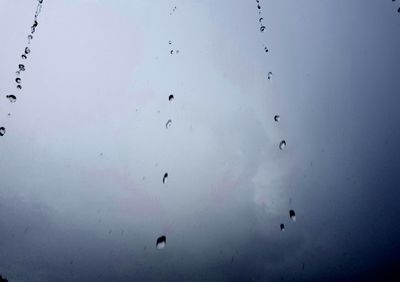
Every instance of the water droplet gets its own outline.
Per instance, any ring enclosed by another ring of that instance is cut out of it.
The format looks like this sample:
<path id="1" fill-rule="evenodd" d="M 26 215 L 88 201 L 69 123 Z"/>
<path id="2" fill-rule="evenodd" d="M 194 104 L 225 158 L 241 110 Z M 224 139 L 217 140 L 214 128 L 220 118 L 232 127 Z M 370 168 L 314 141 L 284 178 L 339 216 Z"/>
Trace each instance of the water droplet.
<path id="1" fill-rule="evenodd" d="M 15 80 L 17 84 L 18 82 L 18 84 L 21 83 L 21 78 L 17 77 Z"/>
<path id="2" fill-rule="evenodd" d="M 6 98 L 12 103 L 14 103 L 16 100 L 16 96 L 14 95 L 7 95 Z"/>
<path id="3" fill-rule="evenodd" d="M 162 237 L 161 235 L 158 239 L 157 237 L 156 246 L 156 248 L 159 249 L 164 249 L 166 245 L 166 237 L 164 234 Z"/>
<path id="4" fill-rule="evenodd" d="M 294 210 L 290 210 L 289 212 L 289 216 L 292 221 L 296 221 L 296 218 Z"/>
<path id="5" fill-rule="evenodd" d="M 265 31 L 266 27 L 262 25 L 260 28 L 260 31 L 263 32 Z"/>
<path id="6" fill-rule="evenodd" d="M 0 136 L 4 136 L 6 132 L 6 131 L 5 127 L 0 127 Z"/>
<path id="7" fill-rule="evenodd" d="M 19 64 L 19 70 L 21 71 L 25 71 L 25 66 L 23 64 Z"/>
<path id="8" fill-rule="evenodd" d="M 272 72 L 268 72 L 268 77 L 267 75 L 269 81 L 270 79 L 271 81 L 272 76 Z"/>
<path id="9" fill-rule="evenodd" d="M 280 115 L 275 115 L 274 117 L 274 121 L 277 122 L 281 121 L 280 120 Z"/>
<path id="10" fill-rule="evenodd" d="M 260 17 L 259 20 L 260 23 L 264 20 L 263 17 Z"/>
<path id="11" fill-rule="evenodd" d="M 168 129 L 172 124 L 172 120 L 170 119 L 169 119 L 166 124 L 166 128 Z"/>
<path id="12" fill-rule="evenodd" d="M 170 39 L 168 43 L 169 43 L 170 46 L 172 43 L 172 41 Z"/>
<path id="13" fill-rule="evenodd" d="M 22 89 L 22 86 L 21 85 L 17 85 L 16 88 L 20 90 Z"/>
<path id="14" fill-rule="evenodd" d="M 169 101 L 172 101 L 174 99 L 174 95 L 170 94 L 172 95 L 169 95 L 169 99 L 168 97 Z"/>
<path id="15" fill-rule="evenodd" d="M 20 75 L 20 71 L 16 71 L 16 75 L 19 76 Z"/>
<path id="16" fill-rule="evenodd" d="M 178 50 L 174 51 L 177 53 L 175 54 L 179 54 L 180 51 Z"/>
<path id="17" fill-rule="evenodd" d="M 11 113 L 8 113 L 8 116 L 11 116 Z"/>
<path id="18" fill-rule="evenodd" d="M 29 54 L 30 52 L 30 51 L 29 47 L 26 47 L 25 50 L 25 54 Z"/>
<path id="19" fill-rule="evenodd" d="M 43 0 L 38 0 L 39 4 L 42 4 L 43 2 Z"/>
<path id="20" fill-rule="evenodd" d="M 267 54 L 269 52 L 268 47 L 265 46 L 264 49 Z"/>
<path id="21" fill-rule="evenodd" d="M 282 150 L 286 147 L 286 141 L 284 140 L 282 140 L 279 145 L 279 149 Z"/>
<path id="22" fill-rule="evenodd" d="M 258 7 L 256 8 L 261 9 L 261 6 L 259 5 L 256 6 Z"/>
<path id="23" fill-rule="evenodd" d="M 20 56 L 22 57 L 21 58 L 25 60 L 26 58 L 27 60 L 27 56 L 24 54 Z"/>
<path id="24" fill-rule="evenodd" d="M 400 12 L 400 6 L 397 11 L 399 14 Z"/>
<path id="25" fill-rule="evenodd" d="M 163 177 L 163 178 L 162 182 L 163 180 L 163 184 L 165 184 L 167 180 L 168 176 L 168 173 L 166 172 Z"/>
<path id="26" fill-rule="evenodd" d="M 172 50 L 170 50 L 170 54 L 172 55 L 174 51 Z"/>
<path id="27" fill-rule="evenodd" d="M 34 37 L 30 34 L 29 36 L 28 34 L 28 44 L 30 44 L 30 42 L 33 38 Z"/>
<path id="28" fill-rule="evenodd" d="M 284 232 L 285 228 L 284 224 L 280 224 L 280 228 L 282 232 L 283 230 Z"/>

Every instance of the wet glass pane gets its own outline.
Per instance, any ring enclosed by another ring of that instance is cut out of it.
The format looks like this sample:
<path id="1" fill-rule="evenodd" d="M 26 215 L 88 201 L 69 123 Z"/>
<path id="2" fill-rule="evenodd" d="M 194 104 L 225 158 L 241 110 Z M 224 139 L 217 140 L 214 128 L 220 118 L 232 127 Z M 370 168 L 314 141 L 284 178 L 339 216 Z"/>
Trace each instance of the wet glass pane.
<path id="1" fill-rule="evenodd" d="M 0 218 L 0 281 L 360 281 L 387 281 L 399 275 L 400 247 L 398 218 L 400 194 L 397 180 L 400 169 L 400 98 L 398 89 L 400 80 L 400 1 L 277 1 L 255 0 L 221 1 L 112 0 L 4 1 L 0 3 Z"/>

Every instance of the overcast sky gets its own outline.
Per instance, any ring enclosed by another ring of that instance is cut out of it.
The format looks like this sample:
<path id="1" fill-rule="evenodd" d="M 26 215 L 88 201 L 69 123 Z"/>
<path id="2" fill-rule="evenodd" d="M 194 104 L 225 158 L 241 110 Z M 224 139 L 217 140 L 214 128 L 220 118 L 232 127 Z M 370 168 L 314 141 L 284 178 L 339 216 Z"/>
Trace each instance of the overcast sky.
<path id="1" fill-rule="evenodd" d="M 0 140 L 0 274 L 11 281 L 330 281 L 362 279 L 387 279 L 400 262 L 399 188 L 400 155 L 398 147 L 400 140 L 400 55 L 400 2 L 369 0 L 260 0 L 260 10 L 255 0 L 153 0 L 44 0 L 37 27 L 29 45 L 28 40 L 37 6 L 37 0 L 0 0 L 0 126 L 6 129 Z M 19 63 L 24 65 L 19 90 L 15 81 Z M 166 248 L 156 249 L 156 239 L 166 235 Z M 31 51 L 24 61 L 21 56 L 28 45 Z M 296 222 L 289 219 L 289 210 L 295 210 Z M 6 95 L 16 95 L 16 102 L 11 104 Z M 286 147 L 280 151 L 279 142 L 286 140 Z M 260 32 L 260 16 L 266 29 Z M 164 173 L 169 176 L 163 185 Z"/>

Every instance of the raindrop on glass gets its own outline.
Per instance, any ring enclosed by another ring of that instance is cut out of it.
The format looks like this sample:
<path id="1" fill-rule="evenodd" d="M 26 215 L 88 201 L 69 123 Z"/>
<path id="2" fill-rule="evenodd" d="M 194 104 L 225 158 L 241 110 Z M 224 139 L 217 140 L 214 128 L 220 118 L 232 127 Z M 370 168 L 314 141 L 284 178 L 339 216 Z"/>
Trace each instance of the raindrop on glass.
<path id="1" fill-rule="evenodd" d="M 285 228 L 284 224 L 280 224 L 280 228 L 282 232 L 283 230 L 284 232 Z"/>
<path id="2" fill-rule="evenodd" d="M 12 103 L 14 103 L 16 100 L 16 96 L 14 95 L 7 95 L 6 98 Z"/>
<path id="3" fill-rule="evenodd" d="M 166 245 L 166 237 L 164 234 L 162 237 L 161 235 L 158 239 L 157 237 L 156 246 L 156 248 L 159 249 L 164 249 Z"/>
<path id="4" fill-rule="evenodd" d="M 280 120 L 280 116 L 279 115 L 275 115 L 274 117 L 274 121 L 277 122 L 281 121 Z"/>
<path id="5" fill-rule="evenodd" d="M 261 6 L 259 5 L 256 6 L 258 7 L 256 8 L 261 9 Z"/>
<path id="6" fill-rule="evenodd" d="M 173 50 L 170 50 L 170 51 L 171 56 L 174 52 Z"/>
<path id="7" fill-rule="evenodd" d="M 264 49 L 267 54 L 269 51 L 267 47 L 265 45 Z"/>
<path id="8" fill-rule="evenodd" d="M 263 32 L 264 32 L 266 27 L 262 25 L 260 28 L 260 31 Z"/>
<path id="9" fill-rule="evenodd" d="M 5 127 L 0 127 L 0 136 L 4 136 L 6 132 Z"/>
<path id="10" fill-rule="evenodd" d="M 21 58 L 25 60 L 26 58 L 27 60 L 27 56 L 24 54 L 20 56 L 22 57 Z"/>
<path id="11" fill-rule="evenodd" d="M 272 76 L 272 72 L 268 72 L 267 78 L 269 79 L 267 80 L 271 80 Z"/>
<path id="12" fill-rule="evenodd" d="M 33 38 L 34 37 L 30 34 L 29 36 L 28 34 L 28 44 L 30 44 L 30 42 Z"/>
<path id="13" fill-rule="evenodd" d="M 17 77 L 15 80 L 17 84 L 18 82 L 18 84 L 21 83 L 21 78 Z"/>
<path id="14" fill-rule="evenodd" d="M 20 71 L 16 71 L 15 75 L 16 74 L 18 77 L 20 75 Z"/>
<path id="15" fill-rule="evenodd" d="M 25 54 L 29 54 L 30 52 L 30 51 L 29 47 L 26 47 L 25 50 Z"/>
<path id="16" fill-rule="evenodd" d="M 286 147 L 286 141 L 284 140 L 282 140 L 279 145 L 279 149 L 282 150 Z"/>
<path id="17" fill-rule="evenodd" d="M 21 85 L 17 85 L 16 88 L 20 90 L 22 89 L 22 86 Z"/>
<path id="18" fill-rule="evenodd" d="M 172 43 L 172 41 L 170 39 L 168 43 L 169 43 L 170 46 Z"/>
<path id="19" fill-rule="evenodd" d="M 263 17 L 260 17 L 259 21 L 260 23 L 264 20 Z"/>
<path id="20" fill-rule="evenodd" d="M 162 182 L 163 180 L 163 184 L 165 184 L 167 180 L 168 176 L 168 173 L 166 172 L 163 177 L 163 178 Z"/>
<path id="21" fill-rule="evenodd" d="M 19 64 L 19 70 L 21 71 L 25 71 L 25 66 L 23 64 Z"/>
<path id="22" fill-rule="evenodd" d="M 289 216 L 292 221 L 296 221 L 296 216 L 294 210 L 290 210 L 289 212 Z"/>
<path id="23" fill-rule="evenodd" d="M 172 101 L 174 99 L 174 95 L 170 94 L 172 95 L 169 95 L 169 99 L 168 97 L 169 101 Z"/>
<path id="24" fill-rule="evenodd" d="M 166 128 L 168 129 L 172 124 L 172 120 L 170 119 L 169 119 L 166 124 Z"/>

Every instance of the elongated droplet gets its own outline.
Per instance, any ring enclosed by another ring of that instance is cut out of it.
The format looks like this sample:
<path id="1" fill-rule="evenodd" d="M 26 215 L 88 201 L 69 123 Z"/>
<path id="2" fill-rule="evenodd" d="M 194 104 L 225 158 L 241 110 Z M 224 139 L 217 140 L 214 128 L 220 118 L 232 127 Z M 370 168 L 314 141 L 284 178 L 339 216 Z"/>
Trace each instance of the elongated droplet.
<path id="1" fill-rule="evenodd" d="M 256 8 L 261 9 L 261 6 L 259 5 L 256 6 L 258 7 Z"/>
<path id="2" fill-rule="evenodd" d="M 167 180 L 168 176 L 168 173 L 166 172 L 163 177 L 163 178 L 162 182 L 163 180 L 163 184 L 165 184 Z"/>
<path id="3" fill-rule="evenodd" d="M 18 84 L 21 83 L 21 78 L 17 77 L 15 80 L 17 84 L 18 82 Z"/>
<path id="4" fill-rule="evenodd" d="M 25 49 L 25 53 L 26 55 L 30 53 L 30 51 L 29 47 L 26 47 Z"/>
<path id="5" fill-rule="evenodd" d="M 170 51 L 171 56 L 174 52 L 173 50 L 170 50 Z"/>
<path id="6" fill-rule="evenodd" d="M 296 216 L 294 210 L 290 210 L 289 212 L 289 216 L 292 221 L 296 221 Z"/>
<path id="7" fill-rule="evenodd" d="M 0 136 L 4 136 L 6 132 L 6 131 L 5 127 L 0 127 Z"/>
<path id="8" fill-rule="evenodd" d="M 265 31 L 266 27 L 262 25 L 260 28 L 260 31 L 263 32 Z"/>
<path id="9" fill-rule="evenodd" d="M 260 17 L 259 20 L 260 23 L 264 20 L 263 17 Z"/>
<path id="10" fill-rule="evenodd" d="M 277 122 L 281 121 L 280 120 L 280 116 L 279 115 L 275 115 L 274 117 L 274 121 Z"/>
<path id="11" fill-rule="evenodd" d="M 172 124 L 172 120 L 170 119 L 169 119 L 166 124 L 166 128 L 168 129 Z"/>
<path id="12" fill-rule="evenodd" d="M 268 72 L 267 78 L 269 79 L 267 80 L 271 80 L 272 76 L 272 72 Z"/>
<path id="13" fill-rule="evenodd" d="M 25 71 L 25 66 L 23 64 L 19 64 L 19 70 L 21 71 Z"/>
<path id="14" fill-rule="evenodd" d="M 279 149 L 282 150 L 286 147 L 286 141 L 284 140 L 282 140 L 279 145 Z"/>
<path id="15" fill-rule="evenodd" d="M 172 101 L 174 99 L 174 95 L 170 94 L 172 95 L 169 95 L 169 99 L 168 97 L 169 101 Z"/>
<path id="16" fill-rule="evenodd" d="M 285 228 L 284 224 L 280 224 L 280 228 L 282 232 L 283 230 L 284 232 Z"/>
<path id="17" fill-rule="evenodd" d="M 164 249 L 166 245 L 166 237 L 164 234 L 162 237 L 161 235 L 158 239 L 157 237 L 156 244 L 156 248 L 159 249 Z"/>
<path id="18" fill-rule="evenodd" d="M 14 103 L 16 100 L 16 96 L 14 95 L 7 95 L 6 98 L 12 103 Z"/>

